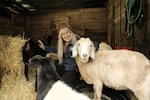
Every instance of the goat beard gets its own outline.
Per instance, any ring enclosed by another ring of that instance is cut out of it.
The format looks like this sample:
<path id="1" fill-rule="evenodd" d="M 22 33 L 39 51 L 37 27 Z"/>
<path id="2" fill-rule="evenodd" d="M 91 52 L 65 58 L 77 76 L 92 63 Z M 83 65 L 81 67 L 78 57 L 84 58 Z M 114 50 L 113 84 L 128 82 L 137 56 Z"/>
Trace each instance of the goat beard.
<path id="1" fill-rule="evenodd" d="M 89 58 L 81 58 L 81 62 L 86 63 L 89 61 Z"/>

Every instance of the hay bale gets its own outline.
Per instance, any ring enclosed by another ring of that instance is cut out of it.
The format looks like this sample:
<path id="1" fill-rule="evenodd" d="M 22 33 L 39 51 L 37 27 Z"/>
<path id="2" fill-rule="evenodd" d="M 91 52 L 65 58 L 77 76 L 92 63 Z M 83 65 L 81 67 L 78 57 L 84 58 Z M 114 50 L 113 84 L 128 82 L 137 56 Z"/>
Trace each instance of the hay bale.
<path id="1" fill-rule="evenodd" d="M 1 35 L 0 38 L 0 74 L 0 96 L 1 100 L 34 100 L 36 99 L 36 95 L 34 87 L 34 78 L 31 80 L 27 82 L 24 75 L 24 66 L 22 58 L 22 48 L 26 41 L 27 40 L 24 40 L 20 37 L 18 36 L 14 37 Z"/>

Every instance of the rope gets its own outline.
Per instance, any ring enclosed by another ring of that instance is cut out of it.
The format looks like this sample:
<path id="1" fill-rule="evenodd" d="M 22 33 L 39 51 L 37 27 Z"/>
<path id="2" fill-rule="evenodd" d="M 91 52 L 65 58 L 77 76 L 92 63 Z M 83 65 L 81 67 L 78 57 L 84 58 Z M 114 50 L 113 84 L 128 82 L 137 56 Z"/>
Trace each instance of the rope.
<path id="1" fill-rule="evenodd" d="M 127 14 L 126 18 L 127 16 L 127 38 L 131 37 L 133 33 L 133 29 L 131 29 L 131 25 L 133 24 L 137 21 L 141 14 L 142 8 L 142 0 L 140 0 L 140 6 L 138 12 L 138 14 L 133 18 L 135 19 L 131 19 L 131 16 L 132 12 L 131 12 L 133 7 L 135 3 L 135 0 L 126 0 L 126 4 L 127 10 L 126 8 Z"/>

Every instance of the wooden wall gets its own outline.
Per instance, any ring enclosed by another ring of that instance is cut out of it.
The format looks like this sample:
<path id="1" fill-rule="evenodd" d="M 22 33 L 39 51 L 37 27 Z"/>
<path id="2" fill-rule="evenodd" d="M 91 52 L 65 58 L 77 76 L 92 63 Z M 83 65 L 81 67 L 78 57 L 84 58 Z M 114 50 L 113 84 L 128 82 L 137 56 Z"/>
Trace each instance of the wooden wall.
<path id="1" fill-rule="evenodd" d="M 0 15 L 0 34 L 8 34 L 12 33 L 12 26 L 11 23 L 12 25 L 11 18 L 11 14 L 4 12 L 3 11 Z"/>
<path id="2" fill-rule="evenodd" d="M 115 48 L 121 46 L 128 46 L 133 45 L 129 42 L 130 43 L 124 43 L 125 41 L 124 42 L 123 38 L 125 31 L 126 24 L 125 9 L 125 0 L 109 0 L 107 7 L 107 26 L 108 40 L 111 45 Z"/>
<path id="3" fill-rule="evenodd" d="M 7 11 L 1 11 L 0 16 L 0 35 L 14 35 L 14 36 L 22 34 L 24 30 L 24 15 L 19 14 L 15 14 Z"/>
<path id="4" fill-rule="evenodd" d="M 141 52 L 148 56 L 149 56 L 149 54 L 150 50 L 148 51 L 150 48 L 148 45 L 149 38 L 149 31 L 148 33 L 146 29 L 150 30 L 149 29 L 150 24 L 149 21 L 149 15 L 147 15 L 149 7 L 148 9 L 146 6 L 146 4 L 150 5 L 144 0 L 142 0 L 143 6 L 141 14 L 137 21 L 134 24 L 130 25 L 133 32 L 128 33 L 127 29 L 126 6 L 126 0 L 109 0 L 106 10 L 107 22 L 107 28 L 108 40 L 109 44 L 111 44 L 113 48 L 124 48 L 136 50 Z M 133 9 L 135 9 L 133 13 L 137 12 L 139 8 L 138 5 L 136 7 L 135 5 Z M 149 26 L 148 27 L 148 28 L 145 27 Z M 130 35 L 132 36 L 129 36 Z"/>
<path id="5" fill-rule="evenodd" d="M 50 10 L 38 12 L 31 13 L 28 20 L 30 28 L 29 26 L 28 29 L 28 34 L 31 36 L 36 36 L 51 35 L 56 37 L 57 35 L 57 33 L 55 29 L 55 21 L 56 17 L 64 17 L 68 18 L 69 21 L 68 22 L 71 26 L 74 32 L 80 35 L 81 36 L 86 36 L 90 37 L 94 40 L 99 42 L 102 41 L 107 41 L 106 38 L 107 34 L 106 33 L 106 9 L 104 8 L 83 8 L 79 9 L 73 9 L 65 10 L 67 9 Z"/>
<path id="6" fill-rule="evenodd" d="M 146 10 L 147 16 L 147 34 L 146 38 L 147 36 L 147 41 L 146 50 L 147 54 L 149 57 L 150 59 L 150 12 L 149 14 L 150 10 L 150 0 L 147 0 L 146 6 L 147 8 L 147 12 Z"/>

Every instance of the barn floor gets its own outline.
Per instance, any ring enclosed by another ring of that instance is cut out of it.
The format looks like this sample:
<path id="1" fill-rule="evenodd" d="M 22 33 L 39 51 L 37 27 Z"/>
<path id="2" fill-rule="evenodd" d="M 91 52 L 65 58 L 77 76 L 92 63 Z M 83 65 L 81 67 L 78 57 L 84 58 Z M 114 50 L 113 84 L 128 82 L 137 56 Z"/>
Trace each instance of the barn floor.
<path id="1" fill-rule="evenodd" d="M 102 94 L 102 98 L 101 98 L 102 100 L 137 100 L 136 97 L 134 95 L 126 96 L 126 95 L 121 95 L 121 94 L 118 94 L 118 97 L 117 94 L 115 94 L 113 95 L 113 92 L 109 94 L 111 94 L 111 96 L 104 93 Z M 84 93 L 87 95 L 92 99 L 94 95 L 93 92 L 89 92 L 88 91 Z M 113 95 L 113 96 L 112 95 Z"/>
<path id="2" fill-rule="evenodd" d="M 118 91 L 113 89 L 108 88 L 104 86 L 103 91 L 102 98 L 100 99 L 105 100 L 138 100 L 136 98 L 131 91 L 124 91 L 126 90 L 122 91 Z M 85 83 L 80 84 L 77 88 L 77 92 L 78 91 L 87 95 L 91 98 L 93 98 L 94 94 L 93 90 L 92 85 L 88 85 Z"/>

